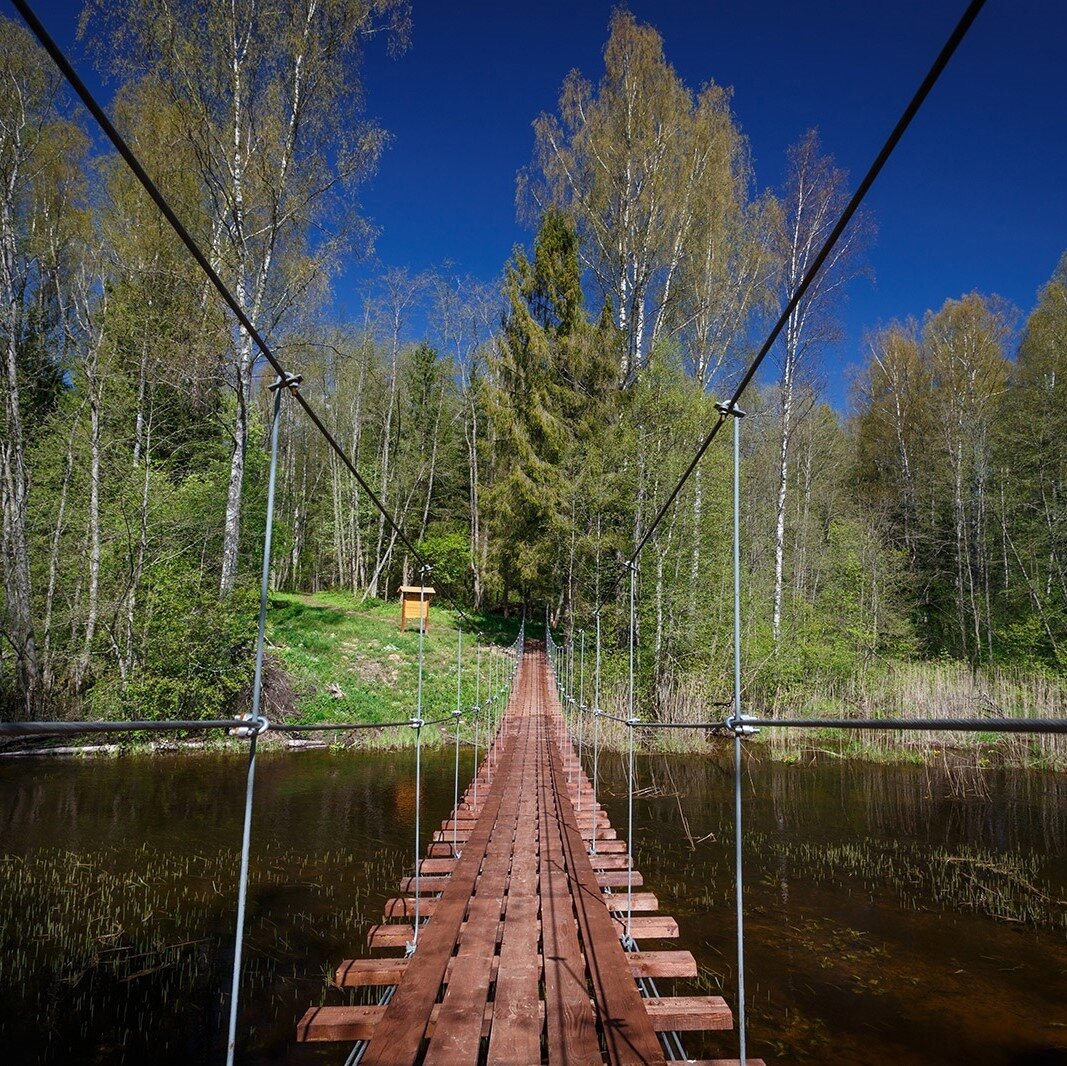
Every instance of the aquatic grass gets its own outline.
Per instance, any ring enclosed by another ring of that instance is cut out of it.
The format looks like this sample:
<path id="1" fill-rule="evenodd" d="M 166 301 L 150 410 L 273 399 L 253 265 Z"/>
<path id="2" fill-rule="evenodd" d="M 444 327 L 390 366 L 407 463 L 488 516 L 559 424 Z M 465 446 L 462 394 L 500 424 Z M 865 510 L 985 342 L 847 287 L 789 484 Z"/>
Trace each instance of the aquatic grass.
<path id="1" fill-rule="evenodd" d="M 766 718 L 1048 718 L 1067 719 L 1067 677 L 1035 668 L 976 667 L 957 661 L 914 662 L 889 660 L 838 682 L 812 677 L 801 687 L 748 690 L 745 694 L 745 712 Z M 745 743 L 752 747 L 769 750 L 778 759 L 788 761 L 821 756 L 855 758 L 878 762 L 925 762 L 942 759 L 944 751 L 972 753 L 979 767 L 1005 766 L 1067 771 L 1067 735 L 1031 735 L 988 732 L 911 732 L 871 730 L 777 729 L 770 727 Z M 652 694 L 645 694 L 638 711 L 645 720 L 676 724 L 690 722 L 721 722 L 730 709 L 713 705 L 724 699 L 722 682 L 712 676 L 671 674 L 660 681 Z M 645 750 L 680 753 L 708 750 L 721 741 L 707 729 L 640 730 L 639 739 Z M 627 694 L 618 680 L 606 683 L 602 707 L 611 715 L 626 717 Z M 606 749 L 623 749 L 627 743 L 627 728 L 617 722 L 601 721 L 601 741 Z"/>

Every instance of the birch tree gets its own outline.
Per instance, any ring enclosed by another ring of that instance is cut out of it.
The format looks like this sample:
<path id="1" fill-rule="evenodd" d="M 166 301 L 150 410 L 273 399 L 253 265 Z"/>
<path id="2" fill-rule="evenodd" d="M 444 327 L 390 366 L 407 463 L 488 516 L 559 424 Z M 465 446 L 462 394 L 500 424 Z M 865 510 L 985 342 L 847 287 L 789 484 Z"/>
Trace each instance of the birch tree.
<path id="1" fill-rule="evenodd" d="M 797 392 L 818 354 L 834 338 L 836 326 L 832 313 L 848 282 L 860 272 L 859 257 L 869 229 L 869 221 L 857 217 L 840 238 L 816 278 L 788 318 L 780 344 L 779 436 L 774 534 L 774 580 L 772 602 L 772 632 L 775 649 L 780 646 L 787 505 L 790 471 L 790 446 L 798 414 Z M 782 250 L 781 293 L 783 306 L 798 287 L 842 212 L 848 197 L 845 174 L 835 167 L 831 158 L 822 154 L 817 133 L 811 130 L 789 153 L 789 170 L 782 211 Z"/>
<path id="2" fill-rule="evenodd" d="M 56 111 L 61 79 L 24 28 L 2 18 L 0 49 L 0 349 L 0 387 L 3 391 L 3 417 L 0 450 L 0 492 L 4 594 L 3 638 L 15 658 L 15 671 L 25 712 L 32 711 L 41 693 L 28 530 L 32 476 L 27 461 L 30 425 L 39 387 L 50 380 L 57 391 L 63 374 L 62 354 L 66 349 L 60 324 L 65 298 L 61 246 L 68 241 L 82 182 L 80 160 L 86 145 L 83 134 Z"/>
<path id="3" fill-rule="evenodd" d="M 954 612 L 959 652 L 973 658 L 992 657 L 992 631 L 989 547 L 992 469 L 992 434 L 996 412 L 1005 389 L 1008 367 L 1003 351 L 1010 332 L 1010 312 L 993 301 L 972 293 L 959 300 L 948 300 L 939 312 L 928 315 L 923 331 L 923 344 L 931 371 L 934 437 L 943 462 L 931 470 L 935 484 L 947 482 L 951 517 L 951 553 L 954 571 Z"/>
<path id="4" fill-rule="evenodd" d="M 997 537 L 1001 567 L 1000 594 L 1006 607 L 1000 635 L 1012 653 L 1032 654 L 1048 642 L 1043 656 L 1062 666 L 1067 662 L 1067 253 L 1039 295 L 1038 304 L 1028 318 L 998 417 L 995 445 L 1000 504 Z"/>
<path id="5" fill-rule="evenodd" d="M 690 258 L 706 257 L 719 237 L 707 227 L 719 228 L 730 213 L 727 205 L 746 189 L 745 146 L 729 111 L 729 92 L 711 82 L 694 96 L 665 58 L 662 39 L 653 27 L 639 24 L 630 13 L 620 8 L 613 14 L 604 54 L 605 72 L 596 88 L 576 70 L 567 75 L 560 97 L 558 115 L 542 114 L 535 122 L 534 166 L 519 177 L 519 198 L 537 218 L 549 205 L 568 211 L 578 224 L 583 259 L 613 311 L 625 342 L 619 369 L 620 382 L 627 386 L 645 364 L 653 348 L 677 327 L 682 278 Z"/>
<path id="6" fill-rule="evenodd" d="M 91 14 L 108 63 L 130 77 L 152 77 L 184 118 L 184 133 L 194 153 L 202 200 L 198 216 L 187 220 L 249 319 L 269 338 L 325 283 L 336 255 L 347 240 L 368 241 L 369 227 L 358 215 L 354 189 L 373 171 L 386 137 L 374 123 L 359 120 L 360 89 L 358 59 L 363 41 L 387 30 L 395 47 L 405 43 L 408 25 L 408 0 L 230 0 L 218 4 L 203 0 L 141 0 L 120 8 L 94 0 Z M 227 360 L 233 399 L 232 452 L 219 583 L 223 595 L 232 589 L 237 574 L 242 496 L 257 354 L 244 328 L 233 329 Z"/>
<path id="7" fill-rule="evenodd" d="M 483 605 L 488 557 L 488 531 L 483 515 L 483 468 L 487 420 L 484 381 L 484 369 L 492 331 L 501 318 L 504 306 L 499 286 L 483 283 L 467 276 L 457 276 L 441 271 L 436 274 L 432 284 L 434 321 L 441 349 L 450 353 L 459 381 L 464 444 L 467 458 L 468 535 L 474 608 L 480 609 Z"/>

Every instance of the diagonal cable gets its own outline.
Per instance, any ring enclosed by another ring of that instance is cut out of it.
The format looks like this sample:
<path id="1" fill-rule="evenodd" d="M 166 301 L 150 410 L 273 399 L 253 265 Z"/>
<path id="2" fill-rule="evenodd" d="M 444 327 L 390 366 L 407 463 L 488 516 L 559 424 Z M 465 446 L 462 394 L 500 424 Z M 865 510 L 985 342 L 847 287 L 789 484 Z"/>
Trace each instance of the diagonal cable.
<path id="1" fill-rule="evenodd" d="M 64 76 L 205 275 L 272 368 L 286 381 L 291 377 L 210 262 L 104 110 L 26 0 L 11 0 L 34 35 Z M 337 456 L 348 469 L 399 540 L 420 564 L 427 565 L 427 561 L 404 532 L 314 409 L 299 390 L 293 390 L 293 396 Z M 479 635 L 483 635 L 453 596 L 445 591 L 442 596 Z"/>
<path id="2" fill-rule="evenodd" d="M 985 0 L 971 0 L 968 6 L 874 160 L 828 237 L 743 376 L 732 396 L 704 439 L 682 475 L 660 507 L 651 523 L 640 538 L 628 560 L 633 565 L 694 471 L 731 411 L 736 406 L 793 313 L 820 271 L 828 257 L 944 70 L 984 5 Z"/>

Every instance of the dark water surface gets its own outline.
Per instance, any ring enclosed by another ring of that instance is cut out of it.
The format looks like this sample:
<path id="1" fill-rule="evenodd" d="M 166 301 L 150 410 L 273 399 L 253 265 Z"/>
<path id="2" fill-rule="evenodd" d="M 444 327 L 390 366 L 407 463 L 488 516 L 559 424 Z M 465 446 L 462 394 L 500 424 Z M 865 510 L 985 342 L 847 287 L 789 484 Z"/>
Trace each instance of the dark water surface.
<path id="1" fill-rule="evenodd" d="M 909 1063 L 1067 1063 L 1067 778 L 1031 773 L 988 773 L 974 780 L 916 768 L 845 763 L 793 766 L 753 760 L 746 781 L 746 893 L 750 1052 L 774 1062 Z M 18 1063 L 194 1063 L 223 1061 L 245 763 L 240 757 L 197 755 L 88 760 L 3 760 L 0 770 L 0 1060 Z M 364 954 L 365 934 L 411 864 L 414 755 L 314 752 L 261 756 L 258 776 L 239 1052 L 241 1064 L 344 1062 L 345 1048 L 294 1045 L 294 1023 L 310 1004 L 345 1001 L 327 982 L 339 959 Z M 643 759 L 635 854 L 647 886 L 681 925 L 680 946 L 694 951 L 701 978 L 661 992 L 719 992 L 735 1003 L 732 778 L 728 765 L 699 756 Z M 451 753 L 428 756 L 424 825 L 440 822 L 452 804 Z M 625 827 L 624 765 L 614 756 L 603 760 L 604 801 L 620 831 Z M 685 1037 L 689 1055 L 736 1055 L 734 1036 Z"/>

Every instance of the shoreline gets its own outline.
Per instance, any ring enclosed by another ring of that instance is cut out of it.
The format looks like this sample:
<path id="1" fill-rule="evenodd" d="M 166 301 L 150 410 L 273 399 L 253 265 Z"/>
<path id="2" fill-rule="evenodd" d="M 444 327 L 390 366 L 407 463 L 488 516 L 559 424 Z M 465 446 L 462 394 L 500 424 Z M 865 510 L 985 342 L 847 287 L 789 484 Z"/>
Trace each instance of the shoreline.
<path id="1" fill-rule="evenodd" d="M 745 741 L 748 756 L 788 765 L 812 765 L 822 758 L 875 765 L 906 765 L 943 768 L 951 772 L 981 773 L 1008 770 L 1058 774 L 1067 773 L 1067 766 L 1038 759 L 1018 759 L 1017 752 L 1005 751 L 993 740 L 967 745 L 900 744 L 871 746 L 829 736 L 794 734 L 795 740 L 787 745 L 769 738 Z M 241 755 L 247 752 L 247 740 L 222 736 L 212 740 L 180 740 L 36 747 L 17 750 L 0 750 L 0 761 L 39 758 L 95 758 L 164 757 L 170 755 Z M 310 751 L 348 752 L 353 750 L 381 753 L 406 751 L 412 747 L 411 741 L 380 740 L 359 732 L 344 742 L 284 736 L 282 731 L 259 739 L 259 753 L 264 755 Z M 702 745 L 683 747 L 666 743 L 641 745 L 638 750 L 641 755 L 681 755 L 712 759 L 726 757 L 716 750 L 716 739 L 728 743 L 730 738 L 709 737 Z M 600 744 L 603 755 L 625 753 L 626 744 L 607 741 Z M 426 740 L 424 747 L 452 746 L 452 734 L 445 734 L 438 740 Z M 459 742 L 464 750 L 474 748 L 469 738 Z"/>

